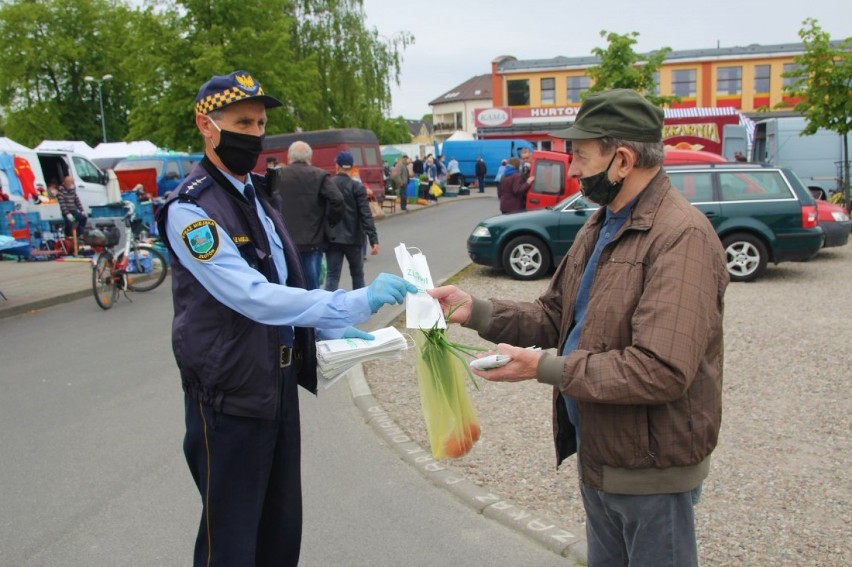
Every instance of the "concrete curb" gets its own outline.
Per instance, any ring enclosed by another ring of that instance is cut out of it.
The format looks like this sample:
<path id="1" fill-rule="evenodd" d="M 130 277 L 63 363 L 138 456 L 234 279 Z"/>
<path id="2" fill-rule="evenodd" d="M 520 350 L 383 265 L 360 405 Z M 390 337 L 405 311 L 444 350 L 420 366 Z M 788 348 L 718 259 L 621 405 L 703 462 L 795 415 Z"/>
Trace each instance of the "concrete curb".
<path id="1" fill-rule="evenodd" d="M 579 526 L 564 527 L 552 519 L 532 511 L 521 508 L 499 495 L 468 480 L 457 470 L 445 463 L 434 460 L 430 452 L 422 448 L 401 429 L 372 395 L 360 364 L 350 370 L 347 374 L 351 397 L 367 422 L 387 445 L 396 452 L 401 459 L 414 467 L 428 480 L 437 486 L 446 490 L 474 511 L 524 535 L 557 554 L 572 560 L 575 565 L 587 565 L 584 529 Z"/>
<path id="2" fill-rule="evenodd" d="M 0 309 L 0 319 L 16 316 L 73 301 L 92 295 L 93 292 L 90 288 L 89 289 L 71 292 L 33 301 L 23 304 L 2 309 Z"/>

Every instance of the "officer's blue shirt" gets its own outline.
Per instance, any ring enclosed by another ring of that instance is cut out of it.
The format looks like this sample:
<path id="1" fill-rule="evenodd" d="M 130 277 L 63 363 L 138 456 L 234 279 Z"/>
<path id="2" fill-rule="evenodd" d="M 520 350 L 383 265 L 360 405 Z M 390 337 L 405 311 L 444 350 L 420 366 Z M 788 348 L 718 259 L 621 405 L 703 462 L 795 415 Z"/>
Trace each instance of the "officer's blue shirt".
<path id="1" fill-rule="evenodd" d="M 638 197 L 637 197 L 615 214 L 607 207 L 605 211 L 605 219 L 601 227 L 595 247 L 586 264 L 575 301 L 574 316 L 574 323 L 562 351 L 562 356 L 567 356 L 576 349 L 583 329 L 590 296 L 595 276 L 596 268 L 603 248 L 611 241 L 627 220 Z M 577 404 L 574 399 L 564 396 L 569 418 L 576 431 L 576 436 L 579 444 L 579 417 Z"/>
<path id="2" fill-rule="evenodd" d="M 178 259 L 214 298 L 226 306 L 253 320 L 264 324 L 278 326 L 289 325 L 315 328 L 319 339 L 341 338 L 346 327 L 368 320 L 372 313 L 367 300 L 367 287 L 351 291 L 306 290 L 269 282 L 260 272 L 253 268 L 243 259 L 231 238 L 222 227 L 217 225 L 220 235 L 218 251 L 207 261 L 198 260 L 187 248 L 182 235 L 183 229 L 195 222 L 210 218 L 198 205 L 178 200 L 170 205 L 166 228 L 168 238 Z M 272 256 L 281 283 L 287 280 L 287 270 L 283 244 L 271 221 L 256 198 L 255 205 L 268 237 Z M 247 184 L 220 170 L 243 195 Z"/>

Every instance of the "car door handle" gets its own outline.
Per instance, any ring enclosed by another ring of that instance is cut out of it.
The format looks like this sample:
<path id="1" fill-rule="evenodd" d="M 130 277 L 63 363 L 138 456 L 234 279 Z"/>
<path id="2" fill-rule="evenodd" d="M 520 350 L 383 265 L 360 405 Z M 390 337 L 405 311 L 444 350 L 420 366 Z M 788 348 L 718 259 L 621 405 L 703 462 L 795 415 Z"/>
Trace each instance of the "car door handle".
<path id="1" fill-rule="evenodd" d="M 715 217 L 718 214 L 715 212 L 711 211 L 707 211 L 706 213 L 705 211 L 705 216 L 709 218 Z"/>
<path id="2" fill-rule="evenodd" d="M 539 200 L 537 199 L 531 198 L 530 201 L 531 204 L 539 204 Z"/>

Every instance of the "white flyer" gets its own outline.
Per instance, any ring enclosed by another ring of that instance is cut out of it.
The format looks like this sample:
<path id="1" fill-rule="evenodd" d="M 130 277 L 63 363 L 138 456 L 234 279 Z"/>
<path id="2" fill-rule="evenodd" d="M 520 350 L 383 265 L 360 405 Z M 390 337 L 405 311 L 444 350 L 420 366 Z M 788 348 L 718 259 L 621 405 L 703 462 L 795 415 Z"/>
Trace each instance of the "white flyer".
<path id="1" fill-rule="evenodd" d="M 425 255 L 417 248 L 407 248 L 403 242 L 394 249 L 403 278 L 417 287 L 419 291 L 417 294 L 407 294 L 406 299 L 406 327 L 414 329 L 429 329 L 436 325 L 442 329 L 446 328 L 446 324 L 439 301 L 427 294 L 425 290 L 435 288 L 433 283 Z M 413 255 L 410 251 L 415 251 Z"/>

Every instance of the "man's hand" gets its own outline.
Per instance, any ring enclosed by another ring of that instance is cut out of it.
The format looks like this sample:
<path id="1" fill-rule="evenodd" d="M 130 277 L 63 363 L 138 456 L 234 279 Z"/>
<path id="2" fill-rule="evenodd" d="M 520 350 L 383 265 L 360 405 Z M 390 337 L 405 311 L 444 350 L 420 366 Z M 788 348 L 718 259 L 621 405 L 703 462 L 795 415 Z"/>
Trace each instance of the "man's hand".
<path id="1" fill-rule="evenodd" d="M 497 347 L 497 354 L 511 356 L 510 362 L 504 366 L 491 370 L 479 370 L 472 368 L 471 371 L 476 375 L 487 380 L 495 382 L 519 382 L 536 378 L 538 365 L 542 355 L 542 351 L 516 347 L 501 342 Z"/>
<path id="2" fill-rule="evenodd" d="M 379 249 L 380 251 L 379 245 L 378 243 L 371 245 L 371 255 L 373 255 L 374 256 L 379 254 Z"/>
<path id="3" fill-rule="evenodd" d="M 472 297 L 455 286 L 450 285 L 426 290 L 429 295 L 438 299 L 445 318 L 453 308 L 456 308 L 449 318 L 449 322 L 464 324 L 469 320 L 472 310 Z"/>

